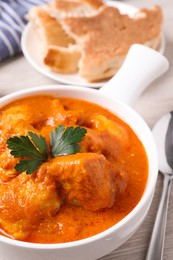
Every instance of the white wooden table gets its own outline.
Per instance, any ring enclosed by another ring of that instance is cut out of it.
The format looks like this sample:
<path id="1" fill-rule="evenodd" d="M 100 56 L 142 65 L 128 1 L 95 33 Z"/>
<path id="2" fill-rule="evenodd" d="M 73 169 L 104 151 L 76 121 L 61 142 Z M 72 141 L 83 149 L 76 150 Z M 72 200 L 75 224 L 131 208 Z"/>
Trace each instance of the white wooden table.
<path id="1" fill-rule="evenodd" d="M 162 6 L 164 15 L 164 30 L 166 41 L 166 46 L 165 55 L 170 62 L 170 70 L 148 87 L 138 100 L 135 106 L 135 110 L 141 115 L 151 128 L 159 118 L 167 112 L 173 109 L 173 68 L 172 64 L 173 58 L 173 0 L 127 0 L 123 2 L 139 7 L 150 7 L 153 5 L 157 4 Z M 18 55 L 18 56 L 0 64 L 0 97 L 16 90 L 43 85 L 57 84 L 58 83 L 47 78 L 36 71 L 35 71 L 22 55 Z M 134 235 L 122 246 L 108 255 L 101 258 L 101 260 L 124 260 L 128 259 L 133 260 L 144 260 L 146 253 L 158 205 L 162 189 L 162 177 L 159 175 L 154 198 L 148 215 L 142 225 Z M 170 198 L 167 223 L 164 253 L 164 260 L 173 260 L 173 189 L 172 189 Z"/>

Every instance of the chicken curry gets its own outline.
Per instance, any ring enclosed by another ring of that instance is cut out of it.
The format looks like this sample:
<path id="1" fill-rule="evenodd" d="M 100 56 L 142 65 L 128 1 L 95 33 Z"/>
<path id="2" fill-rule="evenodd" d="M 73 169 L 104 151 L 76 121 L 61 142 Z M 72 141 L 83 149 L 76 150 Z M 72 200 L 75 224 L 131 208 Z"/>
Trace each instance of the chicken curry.
<path id="1" fill-rule="evenodd" d="M 99 233 L 109 228 L 126 216 L 138 203 L 145 189 L 148 176 L 148 163 L 145 150 L 140 140 L 127 124 L 107 110 L 95 104 L 81 100 L 66 98 L 58 98 L 51 96 L 41 95 L 20 99 L 0 109 L 0 234 L 14 239 L 37 243 L 60 243 L 73 241 L 89 237 Z M 66 128 L 71 127 L 81 127 L 86 130 L 86 134 L 78 144 L 80 148 L 79 152 L 51 157 L 46 161 L 40 164 L 38 168 L 28 175 L 26 171 L 21 172 L 15 167 L 21 158 L 13 156 L 7 144 L 9 139 L 14 137 L 27 136 L 31 132 L 45 138 L 48 154 L 51 154 L 51 146 L 50 133 L 57 127 L 62 125 Z"/>

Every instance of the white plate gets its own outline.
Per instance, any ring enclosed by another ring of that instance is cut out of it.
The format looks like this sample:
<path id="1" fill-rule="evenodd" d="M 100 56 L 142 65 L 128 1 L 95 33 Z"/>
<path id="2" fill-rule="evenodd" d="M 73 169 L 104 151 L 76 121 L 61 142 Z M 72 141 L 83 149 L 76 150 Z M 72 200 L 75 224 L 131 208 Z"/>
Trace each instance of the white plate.
<path id="1" fill-rule="evenodd" d="M 42 56 L 40 50 L 39 43 L 36 36 L 35 32 L 31 23 L 28 23 L 25 28 L 22 35 L 21 44 L 22 50 L 25 57 L 32 66 L 38 71 L 44 75 L 56 81 L 66 84 L 82 86 L 96 88 L 100 88 L 106 81 L 99 82 L 93 83 L 88 83 L 85 79 L 81 77 L 77 74 L 66 74 L 56 73 L 51 71 L 47 68 L 44 65 L 42 61 Z M 138 9 L 132 6 L 116 1 L 106 1 L 106 3 L 119 9 L 121 13 L 126 14 L 127 14 L 132 17 L 137 11 Z M 160 50 L 158 51 L 162 53 L 164 52 L 165 44 L 164 37 L 162 37 L 162 44 Z"/>

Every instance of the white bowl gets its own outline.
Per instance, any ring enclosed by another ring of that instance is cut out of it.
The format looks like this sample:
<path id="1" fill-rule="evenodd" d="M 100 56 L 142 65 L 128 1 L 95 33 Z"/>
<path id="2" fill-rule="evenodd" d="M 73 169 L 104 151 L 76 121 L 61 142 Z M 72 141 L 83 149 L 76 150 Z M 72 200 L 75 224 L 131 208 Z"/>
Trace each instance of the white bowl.
<path id="1" fill-rule="evenodd" d="M 24 242 L 15 240 L 2 236 L 0 236 L 0 259 L 5 260 L 60 260 L 85 260 L 96 259 L 104 255 L 117 248 L 127 240 L 136 231 L 143 221 L 150 207 L 154 193 L 158 170 L 158 161 L 156 148 L 150 129 L 141 117 L 130 107 L 126 104 L 120 101 L 115 99 L 117 93 L 113 91 L 116 78 L 120 81 L 120 77 L 116 76 L 111 82 L 100 90 L 89 89 L 72 86 L 48 86 L 22 90 L 4 97 L 0 99 L 0 107 L 1 107 L 17 99 L 38 94 L 52 94 L 58 97 L 68 97 L 86 100 L 100 105 L 108 109 L 127 123 L 137 135 L 142 142 L 147 154 L 149 165 L 149 175 L 145 191 L 141 199 L 135 208 L 123 219 L 121 221 L 105 231 L 91 237 L 79 241 L 56 244 L 40 244 Z M 168 69 L 168 63 L 161 54 L 154 53 L 154 56 L 160 55 L 159 56 L 160 61 L 156 63 L 162 63 L 162 69 L 157 70 L 157 76 L 162 74 Z M 134 99 L 129 97 L 135 94 L 131 91 L 128 95 L 128 99 L 131 103 Z M 143 47 L 137 46 L 133 49 L 140 49 L 143 53 Z M 129 56 L 130 58 L 132 56 L 135 61 L 133 50 Z M 156 78 L 156 73 L 152 78 L 150 75 L 150 81 Z M 127 92 L 126 92 L 125 98 L 127 101 Z M 143 82 L 142 87 L 147 84 Z M 149 50 L 152 54 L 154 52 Z"/>

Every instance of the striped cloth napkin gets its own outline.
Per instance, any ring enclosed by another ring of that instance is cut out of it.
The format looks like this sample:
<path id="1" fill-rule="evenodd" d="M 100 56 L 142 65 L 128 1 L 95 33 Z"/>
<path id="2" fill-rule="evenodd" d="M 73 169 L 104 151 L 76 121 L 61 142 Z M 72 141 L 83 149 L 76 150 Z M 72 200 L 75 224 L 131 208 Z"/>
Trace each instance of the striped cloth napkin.
<path id="1" fill-rule="evenodd" d="M 50 0 L 0 0 L 0 61 L 4 60 L 20 52 L 21 50 L 21 43 L 20 45 L 21 35 L 23 30 L 27 22 L 26 18 L 25 20 L 25 15 L 28 11 L 33 5 L 41 5 L 49 1 Z"/>

